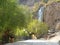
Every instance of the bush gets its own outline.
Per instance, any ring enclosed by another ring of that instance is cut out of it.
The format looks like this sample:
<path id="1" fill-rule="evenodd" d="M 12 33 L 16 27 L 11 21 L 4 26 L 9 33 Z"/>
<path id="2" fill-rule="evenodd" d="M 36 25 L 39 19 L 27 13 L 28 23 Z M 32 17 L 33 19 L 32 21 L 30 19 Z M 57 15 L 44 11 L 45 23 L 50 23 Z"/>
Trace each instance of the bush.
<path id="1" fill-rule="evenodd" d="M 48 27 L 45 23 L 37 21 L 38 20 L 32 20 L 34 21 L 30 22 L 27 28 L 27 31 L 36 33 L 37 37 L 39 35 L 46 34 L 48 31 Z"/>

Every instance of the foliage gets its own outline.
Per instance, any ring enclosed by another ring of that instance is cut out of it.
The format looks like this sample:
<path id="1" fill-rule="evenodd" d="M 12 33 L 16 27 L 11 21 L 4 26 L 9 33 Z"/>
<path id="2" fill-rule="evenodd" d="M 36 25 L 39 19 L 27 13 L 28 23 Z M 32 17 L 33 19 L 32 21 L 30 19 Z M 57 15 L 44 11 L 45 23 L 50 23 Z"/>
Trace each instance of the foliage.
<path id="1" fill-rule="evenodd" d="M 19 29 L 18 27 L 14 32 L 14 33 L 16 37 L 15 41 L 16 40 L 17 41 L 25 39 L 26 35 L 27 37 L 28 35 L 27 31 L 25 31 L 25 28 Z"/>
<path id="2" fill-rule="evenodd" d="M 17 26 L 18 28 L 22 28 L 27 27 L 27 24 L 31 21 L 32 17 L 32 13 L 30 12 L 28 7 L 26 6 L 18 5 L 16 1 L 17 0 L 0 0 L 0 39 L 3 33 L 6 29 L 7 28 L 8 28 L 12 31 L 10 32 L 14 34 L 16 32 Z M 20 31 L 19 30 L 19 32 L 20 32 Z"/>
<path id="3" fill-rule="evenodd" d="M 10 28 L 14 28 L 15 29 L 18 25 L 19 28 L 24 27 L 26 27 L 28 22 L 30 21 L 32 13 L 31 15 L 31 13 L 28 8 L 29 7 L 25 7 L 25 5 L 23 9 L 23 6 L 19 5 L 18 6 L 14 0 L 0 0 L 0 31 L 1 31 L 8 27 Z M 27 8 L 27 9 L 26 10 L 26 8 Z"/>
<path id="4" fill-rule="evenodd" d="M 42 34 L 46 34 L 48 30 L 48 27 L 45 23 L 37 21 L 38 20 L 32 20 L 34 21 L 30 22 L 27 28 L 27 31 L 36 33 L 38 35 Z"/>
<path id="5" fill-rule="evenodd" d="M 28 35 L 27 32 L 24 31 L 24 28 L 22 29 L 17 28 L 15 34 L 17 36 L 21 36 Z"/>
<path id="6" fill-rule="evenodd" d="M 43 0 L 44 3 L 47 3 L 49 1 L 47 0 Z"/>
<path id="7" fill-rule="evenodd" d="M 34 20 L 32 21 L 28 24 L 27 28 L 18 29 L 20 28 L 18 28 L 14 31 L 16 36 L 18 37 L 27 36 L 29 35 L 29 32 L 33 32 L 36 33 L 37 37 L 38 36 L 42 34 L 46 34 L 48 30 L 48 27 L 45 23 L 37 21 L 38 20 Z"/>
<path id="8" fill-rule="evenodd" d="M 35 3 L 33 8 L 32 11 L 35 12 L 36 12 L 39 6 L 39 3 Z"/>

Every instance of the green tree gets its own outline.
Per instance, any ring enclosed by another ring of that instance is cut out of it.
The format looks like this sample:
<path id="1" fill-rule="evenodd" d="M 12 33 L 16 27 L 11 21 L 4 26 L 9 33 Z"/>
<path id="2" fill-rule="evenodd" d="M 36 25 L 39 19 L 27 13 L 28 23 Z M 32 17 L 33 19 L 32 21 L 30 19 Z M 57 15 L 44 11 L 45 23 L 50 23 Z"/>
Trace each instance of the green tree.
<path id="1" fill-rule="evenodd" d="M 27 27 L 27 25 L 30 21 L 32 18 L 32 13 L 30 12 L 28 7 L 26 6 L 18 5 L 16 1 L 17 0 L 0 0 L 0 39 L 3 33 L 6 29 L 7 28 L 11 29 L 12 33 L 15 33 L 17 28 L 18 26 L 18 28 L 22 28 Z"/>
<path id="2" fill-rule="evenodd" d="M 23 9 L 23 6 L 19 5 L 14 1 L 16 0 L 0 0 L 0 27 L 1 31 L 0 29 L 1 32 L 3 28 L 3 30 L 8 27 L 10 28 L 14 28 L 15 30 L 16 27 L 23 28 L 21 27 L 26 27 L 28 22 L 29 22 L 31 18 L 31 14 L 32 15 L 27 6 L 25 8 L 25 5 Z M 27 8 L 27 9 L 26 10 L 26 8 Z"/>

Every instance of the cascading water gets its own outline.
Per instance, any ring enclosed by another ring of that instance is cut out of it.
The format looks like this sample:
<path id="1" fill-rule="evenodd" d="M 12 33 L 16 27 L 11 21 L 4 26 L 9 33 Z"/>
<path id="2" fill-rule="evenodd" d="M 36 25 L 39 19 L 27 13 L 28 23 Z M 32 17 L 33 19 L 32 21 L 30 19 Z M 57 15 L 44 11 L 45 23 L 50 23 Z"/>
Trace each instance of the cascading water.
<path id="1" fill-rule="evenodd" d="M 43 17 L 44 7 L 43 5 L 42 8 L 41 6 L 38 12 L 38 21 L 42 21 L 41 22 L 43 21 Z"/>

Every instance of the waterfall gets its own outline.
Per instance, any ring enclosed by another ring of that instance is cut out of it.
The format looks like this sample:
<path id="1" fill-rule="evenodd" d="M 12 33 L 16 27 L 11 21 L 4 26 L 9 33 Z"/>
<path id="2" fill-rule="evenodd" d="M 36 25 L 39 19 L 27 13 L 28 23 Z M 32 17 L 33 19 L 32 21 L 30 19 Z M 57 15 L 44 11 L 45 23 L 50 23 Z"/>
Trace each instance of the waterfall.
<path id="1" fill-rule="evenodd" d="M 42 8 L 41 6 L 38 12 L 38 21 L 42 21 L 41 22 L 43 21 L 43 17 L 44 7 L 43 5 Z"/>

